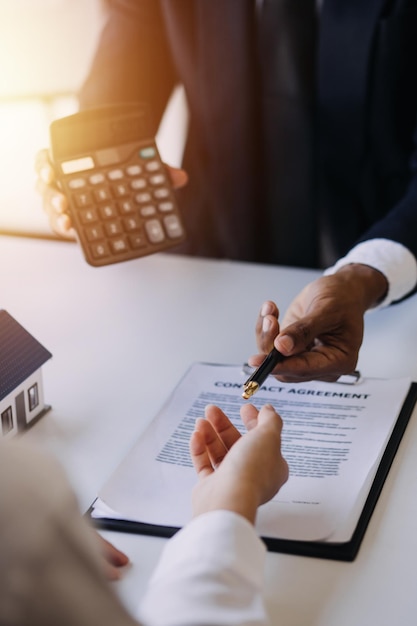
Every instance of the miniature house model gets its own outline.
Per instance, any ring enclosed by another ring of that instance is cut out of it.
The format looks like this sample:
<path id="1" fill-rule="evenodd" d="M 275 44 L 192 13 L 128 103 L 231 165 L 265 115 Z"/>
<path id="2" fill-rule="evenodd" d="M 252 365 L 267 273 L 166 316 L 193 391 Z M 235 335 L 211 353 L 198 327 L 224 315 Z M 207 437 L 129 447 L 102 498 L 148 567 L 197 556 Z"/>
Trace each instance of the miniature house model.
<path id="1" fill-rule="evenodd" d="M 9 438 L 26 429 L 41 417 L 50 407 L 44 403 L 44 398 L 41 367 L 52 355 L 5 310 L 0 310 L 0 437 Z"/>

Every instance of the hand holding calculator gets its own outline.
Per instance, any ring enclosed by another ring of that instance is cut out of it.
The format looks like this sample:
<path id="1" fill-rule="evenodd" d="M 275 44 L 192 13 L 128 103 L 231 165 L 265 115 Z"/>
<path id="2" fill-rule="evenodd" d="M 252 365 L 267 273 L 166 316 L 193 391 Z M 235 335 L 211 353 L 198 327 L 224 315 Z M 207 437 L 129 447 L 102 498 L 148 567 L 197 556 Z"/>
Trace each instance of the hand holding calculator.
<path id="1" fill-rule="evenodd" d="M 124 104 L 90 109 L 53 121 L 50 127 L 51 155 L 60 188 L 67 198 L 71 219 L 86 260 L 90 265 L 101 266 L 140 257 L 164 250 L 177 245 L 185 239 L 184 227 L 169 177 L 160 158 L 156 144 L 149 131 L 148 111 L 146 105 L 136 104 Z"/>

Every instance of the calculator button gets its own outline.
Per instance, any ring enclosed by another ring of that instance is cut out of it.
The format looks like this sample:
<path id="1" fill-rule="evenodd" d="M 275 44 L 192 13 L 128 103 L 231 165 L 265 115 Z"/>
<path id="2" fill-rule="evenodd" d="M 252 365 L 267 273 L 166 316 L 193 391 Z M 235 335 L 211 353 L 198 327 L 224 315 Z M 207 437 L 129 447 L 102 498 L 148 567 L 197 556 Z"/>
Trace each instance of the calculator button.
<path id="1" fill-rule="evenodd" d="M 153 193 L 154 197 L 158 199 L 161 199 L 169 197 L 170 193 L 168 189 L 163 187 L 162 188 L 156 189 Z"/>
<path id="2" fill-rule="evenodd" d="M 138 234 L 130 235 L 129 237 L 129 241 L 131 248 L 136 249 L 144 247 L 148 245 L 145 236 L 141 233 L 136 233 Z"/>
<path id="3" fill-rule="evenodd" d="M 69 188 L 74 189 L 78 189 L 84 187 L 86 184 L 86 180 L 83 178 L 76 178 L 69 180 L 68 184 Z"/>
<path id="4" fill-rule="evenodd" d="M 112 189 L 116 197 L 120 197 L 129 195 L 129 186 L 125 183 L 121 183 L 113 185 L 112 184 Z"/>
<path id="5" fill-rule="evenodd" d="M 141 178 L 139 178 L 132 180 L 132 182 L 130 184 L 131 188 L 135 190 L 145 188 L 147 184 L 145 179 Z"/>
<path id="6" fill-rule="evenodd" d="M 106 232 L 108 236 L 113 236 L 118 235 L 123 232 L 123 230 L 120 222 L 116 220 L 114 221 L 108 221 L 104 224 Z"/>
<path id="7" fill-rule="evenodd" d="M 151 147 L 142 148 L 139 152 L 139 156 L 143 159 L 147 159 L 156 157 L 156 152 L 155 148 Z"/>
<path id="8" fill-rule="evenodd" d="M 110 240 L 110 244 L 111 248 L 114 253 L 120 253 L 128 251 L 128 245 L 127 241 L 125 237 L 119 237 L 121 238 L 112 239 Z"/>
<path id="9" fill-rule="evenodd" d="M 164 212 L 169 212 L 173 210 L 174 208 L 174 203 L 171 201 L 166 201 L 158 204 L 158 207 L 159 211 Z"/>
<path id="10" fill-rule="evenodd" d="M 86 234 L 87 240 L 91 242 L 96 240 L 103 239 L 104 237 L 104 232 L 101 226 L 101 225 L 98 224 L 93 226 L 86 228 Z"/>
<path id="11" fill-rule="evenodd" d="M 151 176 L 150 176 L 149 180 L 152 185 L 158 185 L 166 183 L 166 179 L 164 175 L 162 174 L 156 174 Z"/>
<path id="12" fill-rule="evenodd" d="M 95 200 L 98 202 L 104 202 L 110 200 L 111 198 L 110 190 L 108 188 L 104 187 L 99 187 L 101 188 L 95 188 L 93 192 Z"/>
<path id="13" fill-rule="evenodd" d="M 131 217 L 124 218 L 123 223 L 126 231 L 132 231 L 140 229 L 141 225 L 141 221 L 139 217 L 135 216 L 131 216 Z"/>
<path id="14" fill-rule="evenodd" d="M 79 233 L 80 242 L 86 251 L 86 257 L 94 265 L 105 265 L 113 262 L 146 255 L 176 244 L 184 235 L 183 225 L 177 211 L 177 207 L 168 174 L 158 155 L 154 142 L 142 142 L 138 145 L 131 144 L 117 155 L 121 158 L 101 162 L 101 169 L 96 168 L 93 163 L 89 171 L 74 171 L 63 177 L 62 186 L 68 193 L 74 224 Z"/>
<path id="15" fill-rule="evenodd" d="M 133 164 L 133 165 L 128 166 L 125 171 L 130 176 L 136 176 L 142 173 L 142 168 L 141 166 L 137 164 Z"/>
<path id="16" fill-rule="evenodd" d="M 91 205 L 92 203 L 91 195 L 89 193 L 83 192 L 81 193 L 74 194 L 74 198 L 76 206 L 80 208 Z"/>
<path id="17" fill-rule="evenodd" d="M 124 200 L 118 203 L 120 213 L 124 214 L 128 214 L 133 212 L 137 210 L 135 205 L 129 200 Z"/>
<path id="18" fill-rule="evenodd" d="M 181 223 L 176 215 L 170 215 L 163 218 L 164 223 L 168 236 L 173 239 L 181 237 L 183 234 L 183 229 Z"/>
<path id="19" fill-rule="evenodd" d="M 81 210 L 79 213 L 80 219 L 83 224 L 87 224 L 93 222 L 98 221 L 98 215 L 95 209 L 84 209 L 86 210 Z"/>
<path id="20" fill-rule="evenodd" d="M 100 206 L 99 209 L 100 214 L 103 219 L 108 219 L 117 217 L 118 214 L 115 206 L 111 204 L 107 204 L 107 205 Z"/>
<path id="21" fill-rule="evenodd" d="M 101 183 L 105 182 L 105 177 L 103 173 L 96 173 L 89 176 L 89 183 L 93 185 L 101 184 Z"/>
<path id="22" fill-rule="evenodd" d="M 143 204 L 151 201 L 152 198 L 151 197 L 150 193 L 146 192 L 142 192 L 135 195 L 135 199 L 139 204 Z"/>
<path id="23" fill-rule="evenodd" d="M 90 245 L 90 248 L 92 256 L 96 258 L 101 258 L 109 256 L 111 254 L 109 246 L 104 242 L 94 244 Z"/>
<path id="24" fill-rule="evenodd" d="M 161 167 L 160 162 L 155 160 L 146 163 L 145 167 L 148 172 L 158 171 Z"/>
<path id="25" fill-rule="evenodd" d="M 156 210 L 155 206 L 151 205 L 147 205 L 141 208 L 140 209 L 140 214 L 144 217 L 148 217 L 152 216 L 156 214 Z"/>
<path id="26" fill-rule="evenodd" d="M 161 224 L 158 219 L 152 219 L 145 222 L 145 227 L 148 238 L 151 243 L 158 243 L 162 242 L 165 238 L 164 232 Z"/>
<path id="27" fill-rule="evenodd" d="M 111 180 L 118 180 L 123 178 L 124 177 L 123 170 L 119 169 L 116 169 L 112 170 L 107 173 L 107 177 Z"/>

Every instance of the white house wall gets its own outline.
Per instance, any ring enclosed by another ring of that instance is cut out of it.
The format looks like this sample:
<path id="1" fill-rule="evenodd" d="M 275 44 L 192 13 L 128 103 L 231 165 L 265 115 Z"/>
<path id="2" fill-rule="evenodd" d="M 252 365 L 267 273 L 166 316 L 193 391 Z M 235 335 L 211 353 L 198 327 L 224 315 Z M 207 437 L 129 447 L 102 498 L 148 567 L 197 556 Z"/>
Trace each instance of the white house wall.
<path id="1" fill-rule="evenodd" d="M 12 416 L 13 426 L 11 430 L 7 433 L 3 434 L 2 428 L 2 424 L 0 422 L 0 438 L 8 439 L 16 435 L 18 431 L 17 426 L 17 422 L 16 409 L 14 399 L 15 398 L 10 395 L 0 402 L 0 416 L 10 405 L 12 409 Z"/>
<path id="2" fill-rule="evenodd" d="M 17 421 L 15 401 L 16 397 L 23 391 L 24 395 L 26 418 L 27 423 L 29 423 L 37 417 L 40 412 L 44 409 L 44 397 L 42 375 L 42 370 L 38 369 L 21 384 L 15 388 L 11 394 L 10 394 L 0 402 L 0 415 L 10 406 L 12 407 L 13 421 L 13 429 L 3 437 L 8 438 L 14 436 L 17 432 Z M 29 410 L 28 389 L 34 385 L 36 382 L 38 386 L 38 390 L 39 404 L 31 411 Z M 1 425 L 0 423 L 0 437 L 2 436 Z"/>

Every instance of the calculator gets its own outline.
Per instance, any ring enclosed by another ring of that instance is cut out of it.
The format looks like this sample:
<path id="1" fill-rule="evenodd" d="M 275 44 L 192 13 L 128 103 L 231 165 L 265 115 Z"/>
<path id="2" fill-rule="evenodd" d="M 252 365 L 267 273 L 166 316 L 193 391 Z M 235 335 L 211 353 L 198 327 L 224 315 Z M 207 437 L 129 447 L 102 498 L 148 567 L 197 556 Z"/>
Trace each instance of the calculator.
<path id="1" fill-rule="evenodd" d="M 57 178 L 58 185 L 68 200 L 68 211 L 86 261 L 93 266 L 103 266 L 140 257 L 165 250 L 181 243 L 185 238 L 184 225 L 170 180 L 159 154 L 156 143 L 150 132 L 149 110 L 145 104 L 133 103 L 88 109 L 53 121 L 50 126 L 50 151 Z"/>

